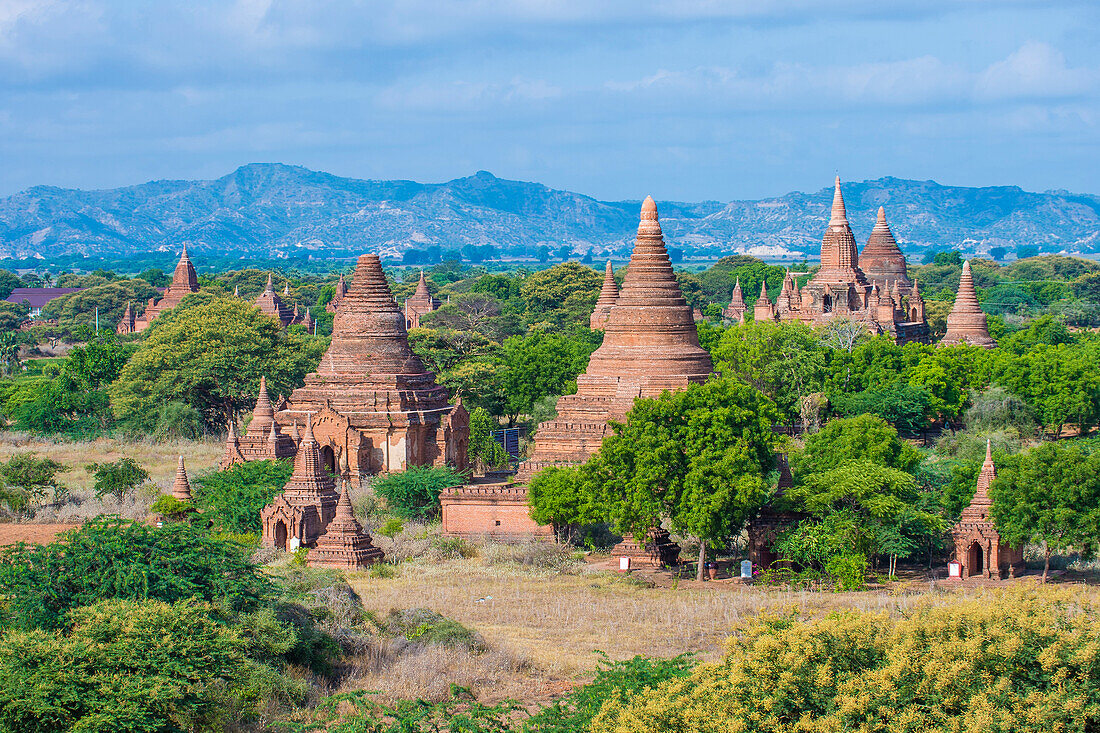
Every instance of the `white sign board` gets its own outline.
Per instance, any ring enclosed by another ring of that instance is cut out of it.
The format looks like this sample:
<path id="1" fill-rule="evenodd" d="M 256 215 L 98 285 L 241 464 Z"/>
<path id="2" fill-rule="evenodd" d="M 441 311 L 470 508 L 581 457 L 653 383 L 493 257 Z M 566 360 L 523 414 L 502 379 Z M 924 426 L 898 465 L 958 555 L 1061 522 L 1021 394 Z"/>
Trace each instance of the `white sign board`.
<path id="1" fill-rule="evenodd" d="M 741 562 L 740 569 L 740 577 L 743 579 L 752 579 L 752 562 L 749 560 L 745 560 Z"/>
<path id="2" fill-rule="evenodd" d="M 948 567 L 948 578 L 961 578 L 961 563 L 957 562 L 949 562 Z"/>
<path id="3" fill-rule="evenodd" d="M 630 558 L 625 556 L 619 558 L 619 570 L 623 572 L 628 572 L 630 569 Z"/>
<path id="4" fill-rule="evenodd" d="M 301 544 L 300 538 L 294 537 L 289 540 L 288 547 L 289 551 L 293 552 L 300 548 Z"/>

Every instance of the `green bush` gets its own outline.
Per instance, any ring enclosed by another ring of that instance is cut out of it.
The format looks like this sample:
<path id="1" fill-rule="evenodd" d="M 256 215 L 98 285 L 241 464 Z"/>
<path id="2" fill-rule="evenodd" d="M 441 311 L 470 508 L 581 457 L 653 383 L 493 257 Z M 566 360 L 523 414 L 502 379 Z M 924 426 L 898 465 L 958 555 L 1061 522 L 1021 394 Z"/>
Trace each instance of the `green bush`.
<path id="1" fill-rule="evenodd" d="M 53 543 L 44 546 L 19 544 L 0 549 L 0 594 L 5 597 L 4 622 L 22 629 L 63 627 L 68 611 L 106 599 L 179 601 L 189 599 L 215 602 L 229 610 L 250 610 L 271 593 L 271 587 L 238 546 L 187 524 L 171 524 L 158 528 L 108 517 L 88 521 L 79 528 L 60 535 Z"/>
<path id="2" fill-rule="evenodd" d="M 149 479 L 149 473 L 130 457 L 121 457 L 119 461 L 87 464 L 84 469 L 95 477 L 94 485 L 95 497 L 101 498 L 107 495 L 114 496 L 119 502 L 140 485 Z"/>
<path id="3" fill-rule="evenodd" d="M 259 533 L 261 529 L 260 510 L 274 499 L 282 490 L 293 472 L 293 464 L 288 460 L 267 460 L 239 463 L 227 469 L 200 476 L 192 481 L 193 503 L 220 529 L 232 532 L 247 533 Z"/>
<path id="4" fill-rule="evenodd" d="M 24 512 L 36 505 L 42 504 L 51 493 L 56 502 L 68 495 L 68 489 L 59 483 L 56 477 L 58 473 L 67 472 L 69 468 L 49 458 L 40 458 L 32 453 L 19 453 L 0 464 L 0 501 L 12 512 Z"/>
<path id="5" fill-rule="evenodd" d="M 424 608 L 414 608 L 401 610 L 392 610 L 383 622 L 387 632 L 423 644 L 433 644 L 450 647 L 462 646 L 479 651 L 485 650 L 485 643 L 479 634 L 458 622 L 445 617 L 434 611 Z"/>
<path id="6" fill-rule="evenodd" d="M 864 586 L 867 563 L 866 557 L 861 554 L 846 554 L 831 557 L 825 565 L 825 571 L 834 581 L 836 591 L 857 590 Z"/>
<path id="7" fill-rule="evenodd" d="M 422 519 L 436 517 L 440 512 L 440 492 L 445 488 L 460 485 L 465 482 L 465 476 L 449 467 L 413 467 L 403 472 L 387 474 L 377 479 L 373 485 L 374 491 L 385 499 L 391 512 L 398 517 L 405 519 Z"/>
<path id="8" fill-rule="evenodd" d="M 404 528 L 404 524 L 402 520 L 397 518 L 391 518 L 380 528 L 376 530 L 377 534 L 391 539 L 402 532 Z"/>
<path id="9" fill-rule="evenodd" d="M 174 519 L 182 518 L 191 508 L 190 503 L 182 501 L 171 495 L 161 494 L 149 509 L 151 513 Z"/>

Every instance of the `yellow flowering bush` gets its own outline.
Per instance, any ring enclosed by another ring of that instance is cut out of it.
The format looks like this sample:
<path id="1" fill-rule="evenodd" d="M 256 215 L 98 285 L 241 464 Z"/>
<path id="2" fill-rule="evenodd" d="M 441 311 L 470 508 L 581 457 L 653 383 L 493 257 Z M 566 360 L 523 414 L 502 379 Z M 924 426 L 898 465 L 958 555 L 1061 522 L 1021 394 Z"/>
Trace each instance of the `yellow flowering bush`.
<path id="1" fill-rule="evenodd" d="M 593 721 L 590 730 L 605 733 L 694 733 L 870 731 L 889 733 L 933 731 L 1027 733 L 1081 732 L 1100 730 L 1100 618 L 1096 596 L 1084 590 L 1033 588 L 983 592 L 963 599 L 928 598 L 899 619 L 883 613 L 847 612 L 803 621 L 794 614 L 763 616 L 736 630 L 722 663 L 701 665 L 692 676 L 669 681 L 626 700 L 609 700 Z"/>

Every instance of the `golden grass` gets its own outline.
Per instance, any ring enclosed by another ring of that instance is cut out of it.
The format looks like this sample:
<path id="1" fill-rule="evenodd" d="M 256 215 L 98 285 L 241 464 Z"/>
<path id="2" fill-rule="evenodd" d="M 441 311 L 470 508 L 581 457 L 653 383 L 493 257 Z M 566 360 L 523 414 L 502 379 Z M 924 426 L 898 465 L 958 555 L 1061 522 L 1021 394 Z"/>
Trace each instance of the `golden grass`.
<path id="1" fill-rule="evenodd" d="M 64 441 L 50 442 L 26 438 L 14 433 L 4 433 L 0 439 L 0 460 L 4 460 L 17 453 L 30 452 L 56 460 L 72 470 L 60 475 L 60 480 L 77 495 L 88 496 L 92 495 L 93 477 L 83 469 L 87 463 L 114 461 L 124 456 L 133 458 L 150 473 L 151 480 L 163 489 L 170 487 L 174 478 L 179 454 L 183 454 L 189 475 L 193 476 L 216 467 L 224 451 L 224 444 L 215 440 L 186 441 L 161 443 L 126 441 L 109 438 L 77 442 Z"/>

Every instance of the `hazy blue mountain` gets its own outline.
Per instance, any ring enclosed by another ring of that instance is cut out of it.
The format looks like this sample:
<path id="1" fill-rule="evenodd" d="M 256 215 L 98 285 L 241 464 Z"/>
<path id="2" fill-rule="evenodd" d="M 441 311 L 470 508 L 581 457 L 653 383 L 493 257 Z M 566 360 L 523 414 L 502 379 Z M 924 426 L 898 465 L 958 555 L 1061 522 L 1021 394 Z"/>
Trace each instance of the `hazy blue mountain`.
<path id="1" fill-rule="evenodd" d="M 370 251 L 396 255 L 412 247 L 492 244 L 514 252 L 570 243 L 578 252 L 621 250 L 632 241 L 640 201 L 606 202 L 537 184 L 500 179 L 485 172 L 439 184 L 351 179 L 282 164 L 251 164 L 213 181 L 159 181 L 118 189 L 89 191 L 40 186 L 0 199 L 0 256 L 118 255 L 178 251 L 185 242 L 194 252 L 271 256 L 313 250 L 319 256 Z M 897 238 L 910 253 L 927 248 L 961 248 L 968 253 L 1038 244 L 1044 252 L 1100 253 L 1100 197 L 1063 192 L 1031 193 L 1015 187 L 968 188 L 892 178 L 843 184 L 850 220 L 861 245 L 870 232 L 878 205 L 884 205 Z M 680 203 L 658 201 L 663 226 L 671 244 L 721 252 L 748 251 L 761 254 L 790 252 L 816 254 L 831 202 L 831 185 L 811 194 L 798 192 L 759 201 Z"/>

